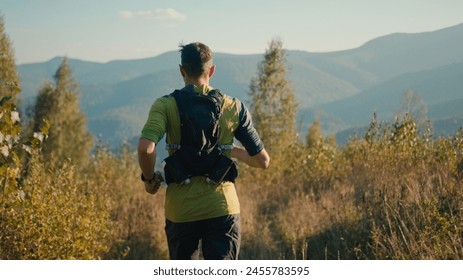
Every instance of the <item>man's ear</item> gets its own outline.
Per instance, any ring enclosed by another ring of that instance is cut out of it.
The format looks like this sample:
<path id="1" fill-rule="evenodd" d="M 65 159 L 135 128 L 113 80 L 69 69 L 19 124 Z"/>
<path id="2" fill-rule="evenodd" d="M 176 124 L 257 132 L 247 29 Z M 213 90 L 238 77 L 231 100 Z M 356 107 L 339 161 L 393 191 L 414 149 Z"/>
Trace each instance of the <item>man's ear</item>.
<path id="1" fill-rule="evenodd" d="M 209 78 L 211 78 L 215 71 L 215 65 L 213 65 L 210 67 L 209 74 Z"/>
<path id="2" fill-rule="evenodd" d="M 180 73 L 183 78 L 185 78 L 186 74 L 185 70 L 184 69 L 180 64 L 179 67 Z"/>

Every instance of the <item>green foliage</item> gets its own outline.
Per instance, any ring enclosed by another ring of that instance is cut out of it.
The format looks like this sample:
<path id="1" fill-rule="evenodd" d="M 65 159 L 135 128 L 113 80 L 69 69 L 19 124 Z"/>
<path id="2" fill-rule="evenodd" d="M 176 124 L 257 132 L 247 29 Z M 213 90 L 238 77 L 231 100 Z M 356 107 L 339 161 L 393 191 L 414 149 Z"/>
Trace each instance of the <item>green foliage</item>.
<path id="1" fill-rule="evenodd" d="M 433 138 L 432 130 L 426 120 L 426 108 L 419 96 L 409 91 L 405 93 L 402 108 L 393 123 L 379 123 L 374 115 L 364 138 L 350 140 L 346 146 L 338 148 L 331 139 L 327 141 L 322 134 L 319 119 L 308 130 L 305 146 L 291 139 L 295 135 L 292 123 L 281 117 L 296 106 L 284 107 L 278 94 L 288 86 L 284 81 L 284 65 L 281 53 L 281 42 L 273 41 L 259 69 L 260 76 L 251 83 L 252 110 L 256 125 L 272 157 L 273 169 L 269 169 L 270 176 L 259 176 L 245 172 L 238 183 L 247 186 L 239 189 L 244 227 L 241 258 L 283 259 L 461 259 L 463 250 L 461 236 L 463 229 L 461 178 L 463 174 L 462 143 L 461 131 L 452 138 Z"/>
<path id="2" fill-rule="evenodd" d="M 418 127 L 425 126 L 428 121 L 427 115 L 428 109 L 421 96 L 417 94 L 411 90 L 407 90 L 404 94 L 402 102 L 402 107 L 398 115 L 403 118 L 407 115 L 410 115 L 415 121 Z"/>
<path id="3" fill-rule="evenodd" d="M 20 137 L 21 129 L 19 112 L 16 109 L 16 98 L 20 91 L 19 85 L 19 81 L 14 62 L 13 52 L 8 37 L 4 32 L 4 26 L 3 19 L 0 17 L 0 108 L 0 181 L 0 185 L 2 193 L 6 193 L 6 187 L 10 185 L 17 186 L 17 179 L 20 173 L 21 164 L 18 151 L 21 147 Z M 3 206 L 4 202 L 2 199 L 1 203 Z"/>
<path id="4" fill-rule="evenodd" d="M 19 86 L 20 80 L 18 74 L 16 70 L 14 57 L 13 52 L 10 41 L 4 30 L 4 22 L 2 17 L 0 15 L 0 98 L 4 104 L 4 102 L 9 102 L 16 105 L 17 103 L 17 96 L 21 90 Z M 5 97 L 11 97 L 7 100 L 2 98 Z"/>
<path id="5" fill-rule="evenodd" d="M 44 164 L 37 158 L 29 162 L 32 166 L 28 176 L 19 188 L 8 186 L 3 196 L 3 209 L 0 257 L 4 259 L 98 259 L 103 253 L 107 251 L 110 244 L 111 221 L 109 217 L 107 198 L 91 192 L 84 192 L 87 183 L 78 178 L 73 167 L 66 163 L 58 170 L 44 171 Z"/>
<path id="6" fill-rule="evenodd" d="M 260 235 L 259 246 L 245 244 L 253 240 L 243 240 L 243 258 L 252 258 L 256 256 L 267 259 L 296 258 L 307 259 L 461 259 L 463 250 L 461 233 L 463 229 L 462 152 L 463 142 L 462 129 L 452 137 L 432 138 L 429 129 L 421 132 L 417 128 L 417 124 L 409 114 L 398 118 L 391 124 L 377 122 L 375 116 L 364 138 L 353 139 L 344 147 L 338 148 L 322 141 L 316 142 L 312 145 L 295 149 L 287 156 L 294 160 L 290 168 L 296 171 L 287 173 L 275 189 L 274 182 L 260 183 L 261 188 L 251 191 L 256 184 L 251 178 L 242 178 L 246 188 L 240 188 L 241 205 L 252 213 L 243 213 L 245 223 L 254 226 L 247 235 L 256 236 L 266 228 L 268 233 Z M 254 205 L 250 209 L 247 204 Z"/>
<path id="7" fill-rule="evenodd" d="M 112 230 L 111 248 L 103 257 L 107 259 L 167 259 L 168 257 L 164 228 L 165 219 L 164 214 L 164 201 L 165 191 L 161 190 L 154 196 L 147 194 L 142 183 L 139 178 L 140 172 L 136 159 L 136 155 L 133 150 L 126 146 L 116 155 L 109 151 L 105 145 L 99 144 L 96 149 L 92 162 L 85 171 L 86 179 L 94 187 L 96 192 L 106 194 L 112 203 L 111 212 L 111 219 L 114 223 Z"/>
<path id="8" fill-rule="evenodd" d="M 321 143 L 324 142 L 324 137 L 322 133 L 321 125 L 320 121 L 317 117 L 309 128 L 306 137 L 306 145 L 309 147 L 313 147 L 317 146 Z"/>
<path id="9" fill-rule="evenodd" d="M 331 139 L 327 141 L 321 132 L 320 124 L 317 120 L 308 131 L 305 144 L 298 141 L 294 127 L 295 107 L 292 91 L 285 79 L 284 54 L 279 40 L 273 40 L 259 69 L 260 75 L 251 84 L 252 108 L 256 125 L 272 157 L 272 167 L 262 176 L 260 172 L 244 172 L 237 182 L 241 203 L 243 235 L 241 253 L 242 259 L 463 259 L 463 128 L 451 137 L 434 138 L 431 128 L 424 125 L 421 112 L 426 112 L 418 97 L 406 93 L 403 109 L 393 123 L 379 122 L 374 115 L 365 137 L 350 140 L 344 147 L 337 147 Z M 164 230 L 163 202 L 165 195 L 164 189 L 154 196 L 147 195 L 139 178 L 139 170 L 134 151 L 125 146 L 116 154 L 99 144 L 89 161 L 71 153 L 77 151 L 87 157 L 89 146 L 84 117 L 78 110 L 78 89 L 65 59 L 55 75 L 56 83 L 43 84 L 32 116 L 37 122 L 30 126 L 27 136 L 23 136 L 16 100 L 20 91 L 9 44 L 1 21 L 0 40 L 3 56 L 0 60 L 1 93 L 0 98 L 0 245 L 0 259 L 167 259 L 167 249 Z"/>
<path id="10" fill-rule="evenodd" d="M 3 97 L 0 101 L 0 173 L 4 175 L 3 181 L 12 181 L 19 171 L 20 165 L 20 160 L 17 153 L 18 146 L 20 146 L 20 139 L 19 137 L 21 130 L 19 115 L 15 108 L 14 104 L 8 102 L 9 97 Z"/>
<path id="11" fill-rule="evenodd" d="M 59 169 L 47 169 L 41 156 L 41 145 L 48 131 L 48 126 L 47 122 L 30 138 L 20 136 L 21 128 L 19 120 L 19 114 L 15 109 L 14 104 L 2 97 L 0 104 L 0 150 L 0 172 L 2 176 L 0 183 L 1 190 L 0 219 L 0 259 L 95 259 L 108 250 L 110 226 L 109 212 L 105 197 L 89 192 L 84 192 L 87 182 L 83 181 L 76 175 L 74 167 L 66 163 Z M 23 162 L 27 157 L 27 165 Z"/>
<path id="12" fill-rule="evenodd" d="M 249 95 L 252 99 L 251 111 L 255 125 L 262 139 L 264 139 L 265 146 L 272 158 L 273 165 L 277 166 L 281 164 L 282 155 L 280 153 L 297 141 L 297 133 L 295 127 L 295 118 L 298 106 L 291 86 L 287 79 L 286 60 L 286 54 L 282 46 L 282 41 L 277 39 L 273 39 L 265 53 L 264 58 L 259 67 L 259 74 L 251 82 Z"/>
<path id="13" fill-rule="evenodd" d="M 11 175 L 2 180 L 0 232 L 0 259 L 167 259 L 167 251 L 163 228 L 163 192 L 153 198 L 145 193 L 143 186 L 139 179 L 139 171 L 135 159 L 134 152 L 126 149 L 117 157 L 102 146 L 98 147 L 91 164 L 83 168 L 77 168 L 69 162 L 65 162 L 62 166 L 49 168 L 44 162 L 40 149 L 41 141 L 46 138 L 42 133 L 48 131 L 45 126 L 40 133 L 35 133 L 36 137 L 27 141 L 32 146 L 22 146 L 22 154 L 28 154 L 27 166 L 18 161 L 18 167 L 14 172 L 3 164 L 1 169 Z"/>
<path id="14" fill-rule="evenodd" d="M 20 90 L 13 76 L 2 77 L 0 104 L 0 226 L 0 259 L 77 259 L 126 258 L 141 259 L 166 258 L 166 251 L 162 228 L 162 194 L 158 195 L 155 199 L 145 194 L 143 186 L 139 179 L 138 168 L 133 153 L 124 152 L 119 156 L 115 156 L 108 151 L 98 148 L 91 165 L 86 165 L 71 154 L 72 162 L 52 148 L 60 149 L 66 146 L 57 144 L 67 140 L 67 148 L 82 154 L 87 153 L 89 142 L 68 138 L 59 143 L 56 126 L 65 124 L 70 131 L 69 136 L 78 137 L 72 133 L 83 128 L 83 117 L 76 106 L 77 96 L 72 94 L 78 86 L 72 80 L 65 60 L 56 74 L 57 81 L 56 85 L 48 84 L 43 87 L 39 103 L 45 105 L 36 107 L 37 120 L 48 119 L 34 124 L 27 136 L 21 135 L 22 129 L 15 99 Z M 1 49 L 3 55 L 0 61 L 1 75 L 6 74 L 3 70 L 12 67 L 8 73 L 15 73 L 14 63 L 5 58 L 10 54 L 10 50 Z M 49 159 L 56 159 L 61 164 L 49 164 Z M 2 49 L 5 41 L 2 33 Z M 3 33 L 3 21 L 1 27 Z"/>
<path id="15" fill-rule="evenodd" d="M 31 126 L 33 131 L 42 125 L 43 120 L 47 120 L 51 125 L 47 140 L 43 146 L 43 150 L 46 160 L 52 164 L 59 166 L 65 160 L 70 159 L 76 166 L 83 166 L 87 163 L 92 145 L 92 139 L 87 127 L 85 115 L 80 111 L 78 102 L 80 94 L 78 85 L 73 78 L 71 70 L 67 58 L 65 58 L 56 72 L 54 84 L 48 82 L 43 84 L 39 92 L 32 114 L 32 122 Z"/>

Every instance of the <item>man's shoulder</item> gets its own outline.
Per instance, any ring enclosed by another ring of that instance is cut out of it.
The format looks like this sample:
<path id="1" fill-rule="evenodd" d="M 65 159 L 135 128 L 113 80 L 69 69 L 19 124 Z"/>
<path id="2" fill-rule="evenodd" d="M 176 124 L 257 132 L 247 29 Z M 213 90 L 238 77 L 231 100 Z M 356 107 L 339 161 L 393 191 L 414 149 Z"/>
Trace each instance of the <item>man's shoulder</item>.
<path id="1" fill-rule="evenodd" d="M 231 96 L 233 95 L 228 94 L 228 92 L 220 89 L 214 88 L 213 90 L 220 92 L 220 93 L 223 97 L 224 101 L 228 103 L 235 103 L 233 104 L 241 103 L 241 102 L 238 98 Z"/>
<path id="2" fill-rule="evenodd" d="M 164 95 L 156 99 L 156 102 L 160 102 L 164 103 L 168 102 L 167 103 L 172 101 L 173 99 L 174 101 L 174 95 L 173 95 L 175 91 L 174 92 Z"/>
<path id="3" fill-rule="evenodd" d="M 166 95 L 159 97 L 155 100 L 152 106 L 152 109 L 163 110 L 175 107 L 176 105 L 175 98 L 170 94 L 166 94 Z"/>
<path id="4" fill-rule="evenodd" d="M 166 99 L 173 98 L 174 94 L 179 91 L 181 91 L 181 89 L 176 89 L 171 92 L 160 97 L 159 99 Z"/>
<path id="5" fill-rule="evenodd" d="M 228 95 L 227 93 L 221 92 L 223 94 L 224 106 L 226 108 L 227 108 L 239 111 L 241 107 L 241 102 L 238 98 Z"/>

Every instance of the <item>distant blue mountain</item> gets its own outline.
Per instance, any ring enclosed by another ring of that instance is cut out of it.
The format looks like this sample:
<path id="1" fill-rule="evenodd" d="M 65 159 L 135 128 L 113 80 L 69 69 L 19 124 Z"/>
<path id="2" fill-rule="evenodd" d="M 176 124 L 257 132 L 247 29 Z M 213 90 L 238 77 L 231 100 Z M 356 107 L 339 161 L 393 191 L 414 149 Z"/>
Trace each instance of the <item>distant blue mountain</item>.
<path id="1" fill-rule="evenodd" d="M 435 31 L 415 34 L 393 34 L 374 39 L 358 48 L 338 52 L 316 53 L 289 50 L 287 58 L 288 78 L 294 88 L 296 97 L 300 104 L 300 116 L 303 120 L 302 130 L 306 129 L 315 117 L 319 117 L 327 134 L 333 134 L 349 128 L 368 124 L 374 111 L 378 112 L 380 117 L 390 118 L 399 110 L 405 90 L 411 90 L 421 96 L 429 111 L 428 116 L 437 122 L 443 119 L 458 119 L 462 111 L 454 104 L 462 104 L 463 50 L 463 24 L 455 26 Z M 146 118 L 149 108 L 155 99 L 169 93 L 183 85 L 178 70 L 179 52 L 173 51 L 158 56 L 144 59 L 111 61 L 107 63 L 99 63 L 70 59 L 72 71 L 81 88 L 81 107 L 87 115 L 90 130 L 112 145 L 117 145 L 126 140 L 137 139 Z M 249 55 L 236 55 L 217 53 L 214 58 L 217 69 L 212 81 L 212 85 L 244 101 L 249 101 L 248 92 L 250 81 L 256 75 L 258 65 L 263 59 L 263 54 Z M 43 81 L 51 80 L 63 57 L 58 57 L 42 63 L 24 64 L 18 66 L 25 104 L 32 104 Z"/>

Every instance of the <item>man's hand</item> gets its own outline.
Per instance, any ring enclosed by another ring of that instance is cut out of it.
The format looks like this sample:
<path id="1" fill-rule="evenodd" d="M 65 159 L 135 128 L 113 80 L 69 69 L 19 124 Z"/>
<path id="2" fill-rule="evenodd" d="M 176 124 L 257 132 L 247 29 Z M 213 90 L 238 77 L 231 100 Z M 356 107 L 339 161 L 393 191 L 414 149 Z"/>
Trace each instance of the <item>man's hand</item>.
<path id="1" fill-rule="evenodd" d="M 146 192 L 150 193 L 151 194 L 156 194 L 159 189 L 162 182 L 164 182 L 164 179 L 162 175 L 159 171 L 156 171 L 154 175 L 154 180 L 148 181 L 149 182 L 144 182 Z"/>
<path id="2" fill-rule="evenodd" d="M 248 152 L 244 149 L 246 148 L 234 146 L 232 151 L 231 152 L 231 157 L 235 158 L 239 160 L 252 167 L 261 168 L 265 169 L 269 167 L 270 157 L 266 151 L 264 147 L 260 152 L 253 156 L 250 156 Z"/>

